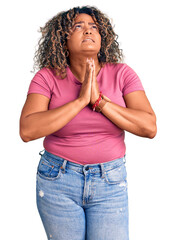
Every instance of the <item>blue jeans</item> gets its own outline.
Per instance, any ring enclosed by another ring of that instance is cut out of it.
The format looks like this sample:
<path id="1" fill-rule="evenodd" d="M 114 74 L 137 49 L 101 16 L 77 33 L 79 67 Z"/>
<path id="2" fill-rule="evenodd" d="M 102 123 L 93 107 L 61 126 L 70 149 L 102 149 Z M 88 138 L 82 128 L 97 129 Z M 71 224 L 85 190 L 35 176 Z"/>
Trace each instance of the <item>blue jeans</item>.
<path id="1" fill-rule="evenodd" d="M 128 201 L 127 178 L 125 153 L 124 158 L 119 158 L 108 162 L 102 163 L 83 165 L 71 162 L 58 156 L 52 154 L 44 149 L 44 154 L 40 154 L 43 150 L 38 153 L 41 155 L 37 169 L 36 180 L 36 193 L 37 207 L 48 239 L 53 240 L 129 240 L 128 213 Z"/>

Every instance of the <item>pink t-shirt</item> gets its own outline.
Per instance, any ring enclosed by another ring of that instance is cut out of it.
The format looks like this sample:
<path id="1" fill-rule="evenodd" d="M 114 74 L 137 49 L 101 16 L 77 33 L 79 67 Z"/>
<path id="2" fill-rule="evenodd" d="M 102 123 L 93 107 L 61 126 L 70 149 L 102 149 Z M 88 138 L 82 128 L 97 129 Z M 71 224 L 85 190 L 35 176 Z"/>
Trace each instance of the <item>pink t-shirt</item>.
<path id="1" fill-rule="evenodd" d="M 100 163 L 111 161 L 124 156 L 126 152 L 126 148 L 124 140 L 125 136 L 125 132 L 117 126 L 102 113 L 94 112 L 89 104 L 76 115 L 72 120 L 59 130 L 45 137 L 43 143 L 44 148 L 49 152 L 65 159 L 82 165 Z M 49 105 L 49 109 L 54 109 L 78 98 L 82 83 L 78 81 L 71 71 L 69 67 L 67 67 L 67 77 L 63 79 L 56 77 L 52 71 L 47 68 L 43 68 L 36 73 L 31 81 L 27 94 L 34 93 L 38 93 L 44 95 L 50 99 Z M 132 68 L 125 63 L 108 63 L 98 72 L 97 81 L 99 86 L 99 90 L 113 102 L 123 107 L 126 107 L 123 96 L 131 92 L 144 89 L 138 76 Z"/>

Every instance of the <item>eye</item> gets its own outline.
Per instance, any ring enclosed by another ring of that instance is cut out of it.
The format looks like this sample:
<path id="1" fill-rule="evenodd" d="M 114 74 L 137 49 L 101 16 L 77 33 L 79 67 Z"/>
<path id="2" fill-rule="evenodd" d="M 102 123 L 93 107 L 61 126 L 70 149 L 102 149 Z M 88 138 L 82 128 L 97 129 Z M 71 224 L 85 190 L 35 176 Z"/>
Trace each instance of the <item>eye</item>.
<path id="1" fill-rule="evenodd" d="M 76 25 L 75 28 L 80 27 L 82 26 L 80 25 Z"/>

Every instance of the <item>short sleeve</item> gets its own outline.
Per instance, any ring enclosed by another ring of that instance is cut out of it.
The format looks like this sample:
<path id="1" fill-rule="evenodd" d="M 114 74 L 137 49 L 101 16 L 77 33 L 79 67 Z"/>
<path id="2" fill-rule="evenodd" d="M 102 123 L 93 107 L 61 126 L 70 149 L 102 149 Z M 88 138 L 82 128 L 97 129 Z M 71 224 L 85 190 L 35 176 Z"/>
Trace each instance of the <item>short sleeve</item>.
<path id="1" fill-rule="evenodd" d="M 51 76 L 50 76 L 45 68 L 43 68 L 36 73 L 31 81 L 27 94 L 27 95 L 31 93 L 38 93 L 43 95 L 49 98 L 50 100 L 52 92 L 52 87 Z"/>
<path id="2" fill-rule="evenodd" d="M 134 91 L 141 90 L 145 91 L 143 87 L 142 83 L 139 77 L 136 73 L 131 67 L 126 64 L 124 64 L 124 67 L 122 75 L 123 88 L 122 89 L 123 96 Z"/>

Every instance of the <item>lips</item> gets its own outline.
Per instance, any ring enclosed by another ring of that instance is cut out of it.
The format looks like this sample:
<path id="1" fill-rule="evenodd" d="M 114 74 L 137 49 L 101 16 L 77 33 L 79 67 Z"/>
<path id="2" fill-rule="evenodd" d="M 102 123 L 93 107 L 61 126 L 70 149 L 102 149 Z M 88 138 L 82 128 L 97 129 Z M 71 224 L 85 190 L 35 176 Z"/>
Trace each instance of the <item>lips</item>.
<path id="1" fill-rule="evenodd" d="M 90 38 L 85 38 L 82 42 L 90 41 L 94 42 L 94 40 Z"/>

